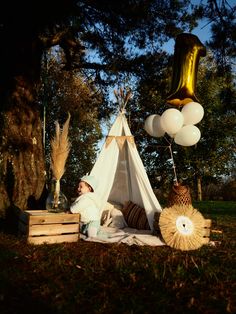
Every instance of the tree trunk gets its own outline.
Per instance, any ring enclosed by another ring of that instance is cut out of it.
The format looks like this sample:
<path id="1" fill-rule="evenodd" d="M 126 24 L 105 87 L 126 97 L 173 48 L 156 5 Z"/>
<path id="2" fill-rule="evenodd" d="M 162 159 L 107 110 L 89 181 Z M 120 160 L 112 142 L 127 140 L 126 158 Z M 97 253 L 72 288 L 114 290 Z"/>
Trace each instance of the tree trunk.
<path id="1" fill-rule="evenodd" d="M 198 201 L 202 201 L 202 191 L 201 178 L 199 177 L 197 177 L 197 199 Z"/>
<path id="2" fill-rule="evenodd" d="M 36 98 L 40 75 L 41 47 L 31 38 L 24 38 L 13 43 L 8 41 L 10 46 L 3 45 L 4 53 L 4 59 L 0 59 L 0 64 L 2 68 L 0 75 L 0 79 L 1 87 L 0 92 L 1 110 L 0 121 L 1 125 L 0 150 L 0 188 L 1 192 L 0 211 L 6 211 L 8 207 L 17 207 L 24 210 L 35 207 L 42 194 L 43 189 L 45 185 L 45 165 L 42 138 L 42 127 L 39 108 L 37 104 Z"/>
<path id="3" fill-rule="evenodd" d="M 17 206 L 22 209 L 26 209 L 31 207 L 34 201 L 38 200 L 41 196 L 44 185 L 45 179 L 42 137 L 41 123 L 38 112 L 28 106 L 14 107 L 5 114 L 3 128 L 3 171 L 4 185 L 11 205 Z"/>

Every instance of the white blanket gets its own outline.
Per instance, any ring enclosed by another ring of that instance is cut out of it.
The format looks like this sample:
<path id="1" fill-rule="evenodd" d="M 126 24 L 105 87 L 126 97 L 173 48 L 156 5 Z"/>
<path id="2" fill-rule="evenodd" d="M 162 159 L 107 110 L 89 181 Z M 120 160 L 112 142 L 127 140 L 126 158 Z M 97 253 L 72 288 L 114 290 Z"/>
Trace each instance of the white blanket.
<path id="1" fill-rule="evenodd" d="M 117 229 L 119 228 L 101 226 L 101 235 L 95 238 L 87 238 L 81 235 L 81 239 L 88 241 L 104 243 L 125 243 L 128 245 L 139 245 L 158 246 L 167 245 L 157 236 L 152 234 L 152 231 L 146 230 L 139 230 L 131 228 Z"/>

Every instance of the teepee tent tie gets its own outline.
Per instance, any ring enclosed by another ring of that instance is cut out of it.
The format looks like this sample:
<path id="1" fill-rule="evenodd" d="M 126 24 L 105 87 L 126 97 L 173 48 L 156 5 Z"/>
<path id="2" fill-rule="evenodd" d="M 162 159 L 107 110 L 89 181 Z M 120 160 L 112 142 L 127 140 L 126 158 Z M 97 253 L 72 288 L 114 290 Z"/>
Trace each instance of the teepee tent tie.
<path id="1" fill-rule="evenodd" d="M 116 139 L 117 144 L 121 150 L 123 148 L 125 141 L 127 141 L 131 144 L 134 144 L 135 143 L 134 138 L 133 136 L 107 136 L 106 139 L 105 144 L 106 142 L 106 147 L 108 147 L 114 138 L 115 141 Z"/>

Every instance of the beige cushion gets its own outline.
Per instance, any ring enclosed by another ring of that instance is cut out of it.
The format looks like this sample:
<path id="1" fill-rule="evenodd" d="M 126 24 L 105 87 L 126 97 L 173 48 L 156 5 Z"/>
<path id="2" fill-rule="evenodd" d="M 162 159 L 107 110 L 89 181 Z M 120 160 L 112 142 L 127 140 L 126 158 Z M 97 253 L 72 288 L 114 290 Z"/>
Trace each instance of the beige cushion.
<path id="1" fill-rule="evenodd" d="M 127 224 L 124 218 L 122 211 L 114 207 L 111 211 L 111 216 L 112 220 L 110 224 L 109 223 L 109 227 L 113 227 L 117 228 L 122 229 L 128 226 L 127 225 Z"/>
<path id="2" fill-rule="evenodd" d="M 150 228 L 145 211 L 145 209 L 136 204 L 135 204 L 131 201 L 129 201 L 125 203 L 122 211 L 126 222 L 128 226 L 132 228 L 146 230 L 150 230 Z"/>
<path id="3" fill-rule="evenodd" d="M 114 227 L 123 228 L 126 226 L 127 226 L 124 219 L 123 215 L 121 211 L 123 206 L 122 205 L 122 204 L 110 201 L 107 201 L 102 212 L 101 219 L 101 225 L 104 226 L 110 226 L 111 223 L 114 222 Z"/>

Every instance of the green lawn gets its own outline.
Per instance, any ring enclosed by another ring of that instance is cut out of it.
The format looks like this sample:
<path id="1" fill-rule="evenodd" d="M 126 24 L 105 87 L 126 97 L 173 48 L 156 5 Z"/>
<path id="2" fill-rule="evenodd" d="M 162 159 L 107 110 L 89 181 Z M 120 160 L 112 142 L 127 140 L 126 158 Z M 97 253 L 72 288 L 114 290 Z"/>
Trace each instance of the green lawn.
<path id="1" fill-rule="evenodd" d="M 212 229 L 222 231 L 222 234 L 212 234 L 210 239 L 218 241 L 216 245 L 207 245 L 193 251 L 180 251 L 166 246 L 162 247 L 130 246 L 123 244 L 105 244 L 80 241 L 76 243 L 55 244 L 34 246 L 25 243 L 25 240 L 1 231 L 0 236 L 0 314 L 11 313 L 66 313 L 131 313 L 199 313 L 210 314 L 235 313 L 235 293 L 236 289 L 235 252 L 236 202 L 194 202 L 194 207 L 200 211 L 205 218 L 210 218 L 213 222 Z"/>

